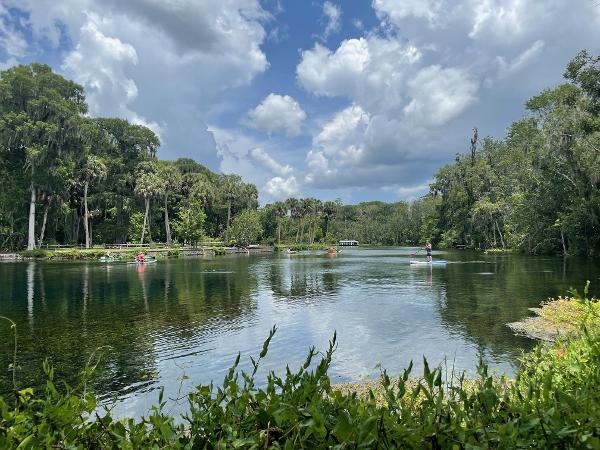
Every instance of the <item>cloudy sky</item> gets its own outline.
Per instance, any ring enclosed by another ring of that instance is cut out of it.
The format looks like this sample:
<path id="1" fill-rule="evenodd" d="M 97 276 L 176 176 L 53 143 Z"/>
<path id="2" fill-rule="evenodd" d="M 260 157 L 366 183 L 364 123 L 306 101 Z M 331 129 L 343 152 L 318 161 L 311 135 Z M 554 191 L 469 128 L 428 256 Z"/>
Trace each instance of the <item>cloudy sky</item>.
<path id="1" fill-rule="evenodd" d="M 524 102 L 537 92 L 560 82 L 565 65 L 581 48 L 600 53 L 600 3 L 595 0 L 327 0 L 0 0 L 0 68 L 36 61 L 50 64 L 56 71 L 84 85 L 92 115 L 122 117 L 151 127 L 161 138 L 160 158 L 191 157 L 218 172 L 237 173 L 258 186 L 262 202 L 301 195 L 355 202 L 369 199 L 392 200 L 413 198 L 424 193 L 437 168 L 453 159 L 454 153 L 467 151 L 472 126 L 479 127 L 480 135 L 502 136 L 508 124 L 522 115 Z"/>

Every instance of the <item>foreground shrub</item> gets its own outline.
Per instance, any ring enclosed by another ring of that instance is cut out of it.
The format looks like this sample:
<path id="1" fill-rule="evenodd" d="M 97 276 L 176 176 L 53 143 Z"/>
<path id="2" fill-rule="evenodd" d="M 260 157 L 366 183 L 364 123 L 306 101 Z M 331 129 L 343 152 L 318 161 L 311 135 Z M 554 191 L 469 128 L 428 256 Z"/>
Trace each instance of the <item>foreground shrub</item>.
<path id="1" fill-rule="evenodd" d="M 312 347 L 303 365 L 295 371 L 286 368 L 285 375 L 268 374 L 264 387 L 258 387 L 255 378 L 261 359 L 267 355 L 269 344 L 275 332 L 273 328 L 257 359 L 252 359 L 253 372 L 238 371 L 239 355 L 220 386 L 200 386 L 188 395 L 189 412 L 178 420 L 166 413 L 162 392 L 148 416 L 138 420 L 113 418 L 107 410 L 100 412 L 96 398 L 86 390 L 86 381 L 93 371 L 89 367 L 84 370 L 80 386 L 73 388 L 58 385 L 48 364 L 44 365 L 47 381 L 44 390 L 21 389 L 12 399 L 0 398 L 0 448 L 216 448 L 412 448 L 416 449 L 539 448 L 578 448 L 600 449 L 600 327 L 581 324 L 580 332 L 547 348 L 541 345 L 523 359 L 521 368 L 515 380 L 493 377 L 484 363 L 479 365 L 477 378 L 470 380 L 436 368 L 431 369 L 425 359 L 422 377 L 416 380 L 411 377 L 412 365 L 399 377 L 392 379 L 383 370 L 380 393 L 369 392 L 366 397 L 337 391 L 331 384 L 327 374 L 336 346 L 336 335 L 318 362 L 313 360 L 320 354 Z"/>

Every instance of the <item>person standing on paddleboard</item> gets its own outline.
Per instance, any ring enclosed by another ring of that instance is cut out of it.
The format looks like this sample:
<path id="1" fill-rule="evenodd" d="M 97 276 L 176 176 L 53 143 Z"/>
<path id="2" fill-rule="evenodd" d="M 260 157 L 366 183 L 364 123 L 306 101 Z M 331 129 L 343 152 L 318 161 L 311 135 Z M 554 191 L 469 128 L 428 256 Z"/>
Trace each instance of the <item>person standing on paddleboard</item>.
<path id="1" fill-rule="evenodd" d="M 429 242 L 427 242 L 425 246 L 425 249 L 427 253 L 427 260 L 428 262 L 432 262 L 432 244 Z"/>

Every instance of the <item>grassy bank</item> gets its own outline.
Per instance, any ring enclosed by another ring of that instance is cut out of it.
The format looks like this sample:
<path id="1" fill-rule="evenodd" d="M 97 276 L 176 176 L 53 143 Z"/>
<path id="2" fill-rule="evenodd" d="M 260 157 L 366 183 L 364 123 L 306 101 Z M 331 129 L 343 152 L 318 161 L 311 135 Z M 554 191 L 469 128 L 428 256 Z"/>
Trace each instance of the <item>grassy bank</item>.
<path id="1" fill-rule="evenodd" d="M 549 299 L 541 303 L 539 308 L 530 308 L 535 316 L 526 318 L 521 321 L 507 324 L 515 333 L 524 335 L 537 340 L 553 342 L 560 337 L 564 337 L 579 332 L 582 326 L 590 327 L 600 314 L 600 302 L 593 298 L 588 298 L 589 282 L 588 282 L 582 295 L 575 290 L 571 290 L 568 296 Z"/>
<path id="2" fill-rule="evenodd" d="M 287 249 L 294 251 L 314 251 L 325 250 L 332 246 L 335 246 L 335 244 L 316 243 L 310 244 L 309 243 L 303 244 L 296 244 L 292 243 L 288 244 L 282 243 L 280 244 L 275 244 L 275 249 L 277 252 L 281 252 Z"/>
<path id="3" fill-rule="evenodd" d="M 34 258 L 52 260 L 97 260 L 108 252 L 124 259 L 131 259 L 140 252 L 159 258 L 169 258 L 182 256 L 185 252 L 179 247 L 172 247 L 168 248 L 162 247 L 154 247 L 132 248 L 123 248 L 111 249 L 101 248 L 79 249 L 81 248 L 52 250 L 40 249 L 20 252 L 19 254 L 25 258 Z M 226 253 L 225 247 L 221 246 L 213 246 L 209 247 L 205 247 L 202 249 L 217 255 L 222 255 Z"/>
<path id="4" fill-rule="evenodd" d="M 429 367 L 425 360 L 423 373 L 416 377 L 409 367 L 400 377 L 390 378 L 384 371 L 378 386 L 367 386 L 364 392 L 332 386 L 327 373 L 337 344 L 334 336 L 327 351 L 322 354 L 311 348 L 304 364 L 294 372 L 287 370 L 282 377 L 271 372 L 263 384 L 255 380 L 257 368 L 267 353 L 273 330 L 253 364 L 253 369 L 249 374 L 238 370 L 239 356 L 220 385 L 200 386 L 188 396 L 189 414 L 176 418 L 169 415 L 162 394 L 148 416 L 139 420 L 113 418 L 108 411 L 96 412 L 97 400 L 86 388 L 86 381 L 92 374 L 91 368 L 83 371 L 81 384 L 74 388 L 64 387 L 47 364 L 44 368 L 49 382 L 40 392 L 15 385 L 16 398 L 0 398 L 0 448 L 168 448 L 412 448 L 416 449 L 539 448 L 600 448 L 600 324 L 595 300 L 571 297 L 568 302 L 581 302 L 585 310 L 569 335 L 548 346 L 543 344 L 524 357 L 516 378 L 510 381 L 492 376 L 485 365 L 481 364 L 476 378 L 468 380 L 462 375 Z"/>

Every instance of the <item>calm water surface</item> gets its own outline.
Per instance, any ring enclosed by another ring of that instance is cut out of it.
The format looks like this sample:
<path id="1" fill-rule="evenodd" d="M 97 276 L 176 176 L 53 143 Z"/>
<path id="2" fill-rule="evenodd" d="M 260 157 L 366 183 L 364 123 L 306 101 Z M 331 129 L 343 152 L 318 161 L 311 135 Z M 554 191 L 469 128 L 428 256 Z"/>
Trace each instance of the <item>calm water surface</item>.
<path id="1" fill-rule="evenodd" d="M 286 255 L 167 260 L 151 266 L 109 265 L 93 262 L 33 262 L 0 264 L 0 314 L 12 318 L 19 327 L 19 385 L 36 385 L 42 380 L 41 361 L 46 357 L 54 364 L 57 374 L 73 381 L 95 348 L 103 347 L 104 357 L 95 381 L 95 389 L 107 401 L 117 395 L 116 413 L 140 415 L 157 400 L 157 388 L 163 384 L 167 395 L 174 397 L 210 380 L 220 381 L 240 350 L 244 368 L 249 366 L 248 356 L 257 354 L 272 325 L 279 326 L 262 369 L 282 372 L 288 363 L 293 369 L 303 362 L 309 345 L 323 350 L 336 329 L 339 343 L 330 374 L 334 382 L 378 376 L 377 363 L 397 374 L 413 360 L 418 371 L 424 354 L 434 365 L 448 359 L 448 364 L 472 372 L 481 357 L 495 368 L 512 375 L 522 351 L 532 348 L 533 341 L 513 335 L 505 324 L 522 318 L 543 299 L 565 293 L 570 286 L 582 287 L 588 278 L 597 292 L 600 285 L 598 261 L 589 259 L 512 256 L 493 256 L 464 252 L 440 252 L 436 256 L 451 261 L 446 267 L 409 266 L 409 249 L 348 249 L 336 257 L 315 253 Z M 0 367 L 8 368 L 13 340 L 8 327 L 0 323 Z M 0 390 L 5 393 L 10 387 L 10 372 L 2 368 L 0 375 Z M 183 374 L 190 378 L 179 382 Z"/>

